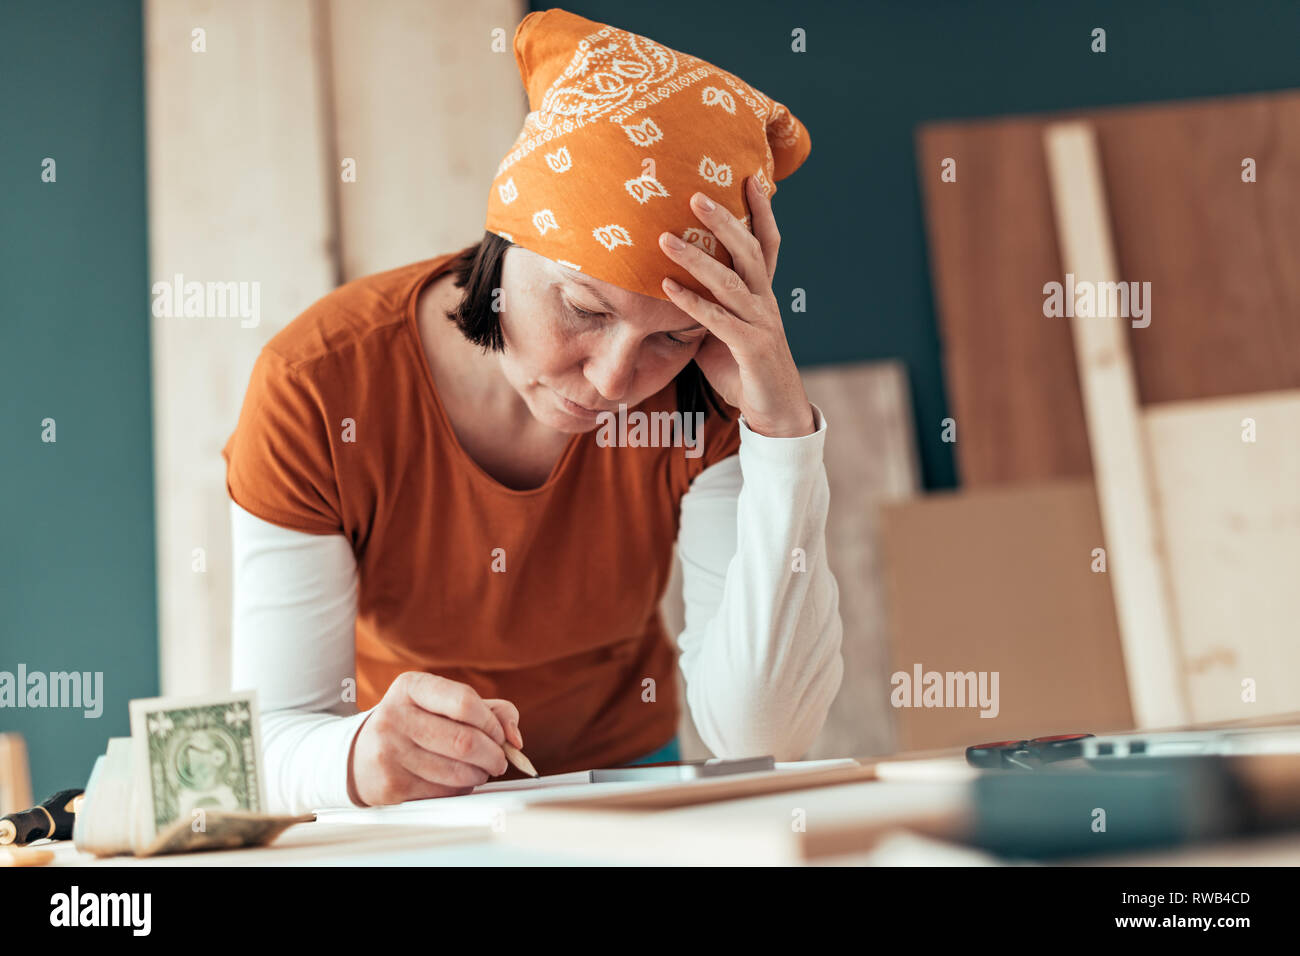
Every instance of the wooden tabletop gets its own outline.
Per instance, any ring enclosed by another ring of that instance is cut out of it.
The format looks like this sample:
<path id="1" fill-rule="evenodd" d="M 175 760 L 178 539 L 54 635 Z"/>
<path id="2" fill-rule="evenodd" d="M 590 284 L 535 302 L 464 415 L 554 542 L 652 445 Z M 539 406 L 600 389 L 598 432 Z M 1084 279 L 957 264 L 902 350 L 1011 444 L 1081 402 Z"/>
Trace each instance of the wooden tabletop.
<path id="1" fill-rule="evenodd" d="M 51 866 L 376 866 L 611 865 L 719 863 L 845 865 L 1000 865 L 1008 863 L 956 842 L 952 825 L 965 810 L 966 785 L 971 773 L 960 757 L 947 755 L 935 759 L 881 762 L 877 779 L 864 779 L 808 789 L 648 810 L 616 806 L 607 811 L 540 806 L 512 812 L 504 826 L 440 825 L 378 814 L 375 822 L 329 822 L 327 813 L 315 822 L 295 825 L 267 847 L 143 858 L 124 856 L 99 858 L 78 851 L 71 841 L 33 843 L 54 852 Z M 1300 865 L 1300 832 L 1276 836 L 1066 861 L 1071 866 L 1255 866 Z M 681 851 L 665 850 L 665 837 L 678 832 L 717 839 L 717 853 L 696 854 L 692 836 L 680 841 Z M 805 833 L 791 826 L 792 815 L 805 814 L 808 822 Z M 608 785 L 611 794 L 627 789 L 618 785 L 590 784 L 592 794 Z"/>

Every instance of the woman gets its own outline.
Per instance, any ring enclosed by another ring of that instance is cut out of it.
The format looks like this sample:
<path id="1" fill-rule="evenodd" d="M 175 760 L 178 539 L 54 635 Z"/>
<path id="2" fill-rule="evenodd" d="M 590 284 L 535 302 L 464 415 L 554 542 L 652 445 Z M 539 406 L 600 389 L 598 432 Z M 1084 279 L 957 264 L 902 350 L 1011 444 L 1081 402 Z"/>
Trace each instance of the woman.
<path id="1" fill-rule="evenodd" d="M 515 54 L 534 109 L 492 184 L 484 241 L 463 251 L 351 282 L 319 301 L 267 343 L 255 366 L 238 425 L 225 449 L 234 546 L 233 686 L 259 690 L 269 805 L 292 813 L 329 805 L 375 805 L 462 793 L 508 770 L 502 743 L 523 748 L 542 774 L 677 757 L 675 655 L 659 614 L 675 540 L 683 563 L 686 628 L 678 639 L 690 710 L 703 740 L 718 756 L 800 757 L 819 731 L 842 678 L 837 586 L 823 555 L 828 492 L 821 452 L 827 424 L 808 400 L 788 348 L 772 283 L 779 238 L 768 195 L 810 152 L 807 132 L 786 109 L 723 70 L 639 36 L 553 9 L 528 15 L 515 33 Z"/>

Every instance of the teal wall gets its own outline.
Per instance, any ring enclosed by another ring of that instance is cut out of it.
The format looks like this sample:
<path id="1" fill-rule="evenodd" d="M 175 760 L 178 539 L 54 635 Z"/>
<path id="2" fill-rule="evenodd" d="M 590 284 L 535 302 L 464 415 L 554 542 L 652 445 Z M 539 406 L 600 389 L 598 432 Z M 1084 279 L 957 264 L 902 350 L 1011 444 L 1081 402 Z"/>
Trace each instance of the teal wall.
<path id="1" fill-rule="evenodd" d="M 0 10 L 0 467 L 0 669 L 103 671 L 105 714 L 91 721 L 74 711 L 0 710 L 0 730 L 19 730 L 30 740 L 36 796 L 83 781 L 108 736 L 128 733 L 127 700 L 157 692 L 141 12 L 138 4 L 120 0 L 5 0 Z M 811 311 L 788 319 L 788 335 L 800 363 L 901 357 L 910 375 L 926 487 L 941 488 L 956 484 L 951 448 L 939 441 L 938 423 L 947 413 L 914 156 L 914 128 L 923 121 L 1300 87 L 1300 2 L 1097 2 L 1084 5 L 1041 0 L 979 4 L 907 2 L 659 1 L 642 5 L 607 0 L 560 4 L 576 13 L 644 33 L 732 70 L 791 107 L 812 132 L 814 148 L 807 165 L 782 184 L 775 205 L 784 238 L 777 288 L 805 287 Z M 1095 25 L 1107 28 L 1109 53 L 1091 55 L 1088 36 Z M 790 53 L 789 31 L 805 28 L 810 52 Z M 58 162 L 56 184 L 40 182 L 40 163 L 48 155 Z M 58 443 L 41 443 L 40 421 L 56 418 Z"/>
<path id="2" fill-rule="evenodd" d="M 149 340 L 141 11 L 138 3 L 5 0 L 0 10 L 0 388 L 0 671 L 103 671 L 103 715 L 95 720 L 69 709 L 0 709 L 0 731 L 20 731 L 28 742 L 36 800 L 60 789 L 83 785 L 108 736 L 129 734 L 128 700 L 158 693 Z M 57 442 L 43 444 L 41 421 L 55 418 Z M 42 160 L 55 159 L 57 182 L 41 182 Z"/>

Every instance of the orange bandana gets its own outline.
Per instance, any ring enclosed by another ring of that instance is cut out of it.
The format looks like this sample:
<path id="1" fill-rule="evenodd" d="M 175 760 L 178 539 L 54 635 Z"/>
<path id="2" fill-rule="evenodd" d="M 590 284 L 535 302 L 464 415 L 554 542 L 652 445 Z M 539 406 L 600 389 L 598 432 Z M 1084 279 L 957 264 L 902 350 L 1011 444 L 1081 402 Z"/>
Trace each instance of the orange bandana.
<path id="1" fill-rule="evenodd" d="M 703 192 L 750 227 L 743 180 L 754 175 L 769 198 L 776 190 L 775 182 L 793 173 L 811 153 L 809 132 L 787 109 L 725 70 L 641 36 L 557 9 L 531 12 L 519 25 L 514 36 L 515 57 L 528 92 L 530 111 L 515 144 L 500 163 L 489 194 L 486 229 L 560 264 L 634 292 L 667 300 L 660 283 L 666 274 L 712 301 L 713 296 L 688 272 L 676 265 L 659 247 L 659 233 L 669 231 L 731 267 L 729 251 L 700 221 L 688 204 L 695 191 Z"/>

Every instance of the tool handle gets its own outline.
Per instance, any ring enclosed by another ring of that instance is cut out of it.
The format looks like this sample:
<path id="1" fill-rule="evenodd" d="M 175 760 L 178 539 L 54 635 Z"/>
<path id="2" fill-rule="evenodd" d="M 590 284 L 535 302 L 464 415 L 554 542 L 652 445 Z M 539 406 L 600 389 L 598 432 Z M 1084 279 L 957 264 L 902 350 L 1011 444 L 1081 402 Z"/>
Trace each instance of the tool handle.
<path id="1" fill-rule="evenodd" d="M 0 817 L 0 845 L 22 845 L 46 838 L 65 840 L 71 838 L 75 815 L 73 808 L 74 800 L 85 792 L 81 789 L 70 789 L 58 792 L 36 807 Z"/>

